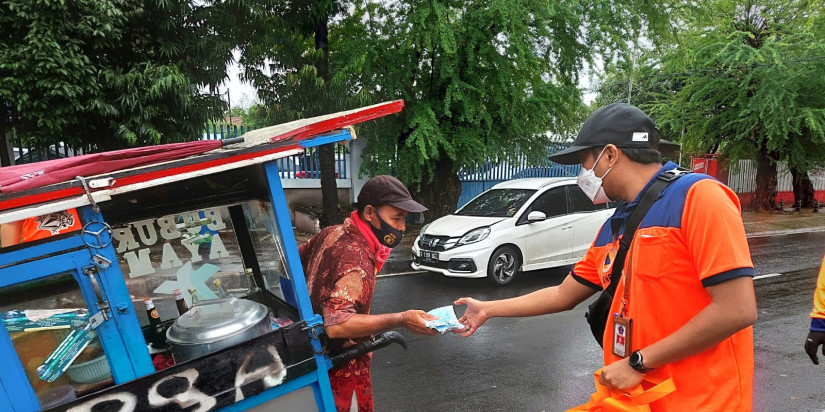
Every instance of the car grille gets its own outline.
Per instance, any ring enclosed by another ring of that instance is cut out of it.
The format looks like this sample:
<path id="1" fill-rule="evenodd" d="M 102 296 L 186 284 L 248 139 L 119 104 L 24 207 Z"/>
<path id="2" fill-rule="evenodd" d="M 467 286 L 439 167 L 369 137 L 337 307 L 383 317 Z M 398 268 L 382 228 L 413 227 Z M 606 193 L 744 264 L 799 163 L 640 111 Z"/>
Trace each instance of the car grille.
<path id="1" fill-rule="evenodd" d="M 422 235 L 419 240 L 418 247 L 424 250 L 437 251 L 442 251 L 447 249 L 447 244 L 450 238 L 447 236 L 438 236 Z"/>

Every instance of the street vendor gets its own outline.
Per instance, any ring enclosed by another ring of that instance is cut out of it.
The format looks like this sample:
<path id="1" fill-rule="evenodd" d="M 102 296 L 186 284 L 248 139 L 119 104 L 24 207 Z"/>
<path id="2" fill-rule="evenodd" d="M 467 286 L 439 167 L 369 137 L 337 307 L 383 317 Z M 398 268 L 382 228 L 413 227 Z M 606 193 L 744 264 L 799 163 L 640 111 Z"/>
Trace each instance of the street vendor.
<path id="1" fill-rule="evenodd" d="M 368 180 L 358 195 L 357 209 L 342 224 L 325 228 L 298 249 L 301 258 L 314 311 L 323 316 L 326 334 L 329 339 L 327 348 L 332 354 L 367 340 L 373 335 L 402 326 L 415 334 L 434 335 L 437 331 L 426 326 L 426 321 L 438 319 L 420 310 L 409 310 L 399 313 L 369 314 L 376 284 L 376 276 L 389 256 L 391 249 L 399 244 L 405 228 L 405 220 L 408 213 L 426 211 L 425 207 L 413 200 L 407 188 L 395 177 L 380 174 Z M 370 370 L 371 354 L 367 354 L 329 370 L 329 375 L 337 411 L 358 411 L 365 412 L 374 410 Z"/>

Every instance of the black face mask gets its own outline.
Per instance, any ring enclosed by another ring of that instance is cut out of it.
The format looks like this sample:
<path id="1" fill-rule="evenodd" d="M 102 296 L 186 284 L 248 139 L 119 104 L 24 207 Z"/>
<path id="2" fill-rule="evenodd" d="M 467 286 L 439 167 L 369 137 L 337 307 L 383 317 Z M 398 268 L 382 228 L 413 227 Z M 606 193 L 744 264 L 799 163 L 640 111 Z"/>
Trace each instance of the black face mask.
<path id="1" fill-rule="evenodd" d="M 390 248 L 393 248 L 399 245 L 403 234 L 403 232 L 396 229 L 384 221 L 378 213 L 376 208 L 374 209 L 375 213 L 379 220 L 380 224 L 380 229 L 375 228 L 372 224 L 368 225 L 377 238 L 380 243 Z"/>

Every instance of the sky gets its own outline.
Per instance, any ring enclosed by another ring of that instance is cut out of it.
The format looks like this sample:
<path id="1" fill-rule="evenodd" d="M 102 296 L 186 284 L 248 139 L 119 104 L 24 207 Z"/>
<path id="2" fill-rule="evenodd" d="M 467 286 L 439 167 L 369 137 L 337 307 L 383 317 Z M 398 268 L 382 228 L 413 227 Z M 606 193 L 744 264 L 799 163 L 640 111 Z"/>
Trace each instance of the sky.
<path id="1" fill-rule="evenodd" d="M 233 54 L 233 61 L 227 65 L 227 69 L 228 79 L 219 88 L 219 92 L 224 93 L 223 100 L 227 100 L 226 92 L 229 91 L 230 102 L 232 107 L 240 107 L 247 109 L 254 104 L 259 102 L 257 95 L 256 89 L 250 84 L 241 80 L 240 75 L 242 71 L 240 66 L 236 62 L 240 57 L 239 51 L 236 50 Z"/>

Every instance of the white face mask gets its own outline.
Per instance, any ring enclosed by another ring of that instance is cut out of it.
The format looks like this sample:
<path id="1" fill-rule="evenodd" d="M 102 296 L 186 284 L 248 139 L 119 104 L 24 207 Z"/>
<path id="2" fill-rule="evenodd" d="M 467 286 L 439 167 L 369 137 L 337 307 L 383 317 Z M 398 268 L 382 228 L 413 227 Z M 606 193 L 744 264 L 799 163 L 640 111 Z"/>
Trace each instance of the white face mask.
<path id="1" fill-rule="evenodd" d="M 593 168 L 589 169 L 582 168 L 577 179 L 577 184 L 590 199 L 597 205 L 606 203 L 612 201 L 606 195 L 602 186 L 602 179 L 610 172 L 611 168 L 606 171 L 602 177 L 597 177 L 594 172 L 595 167 L 604 151 L 604 148 L 594 163 Z"/>

